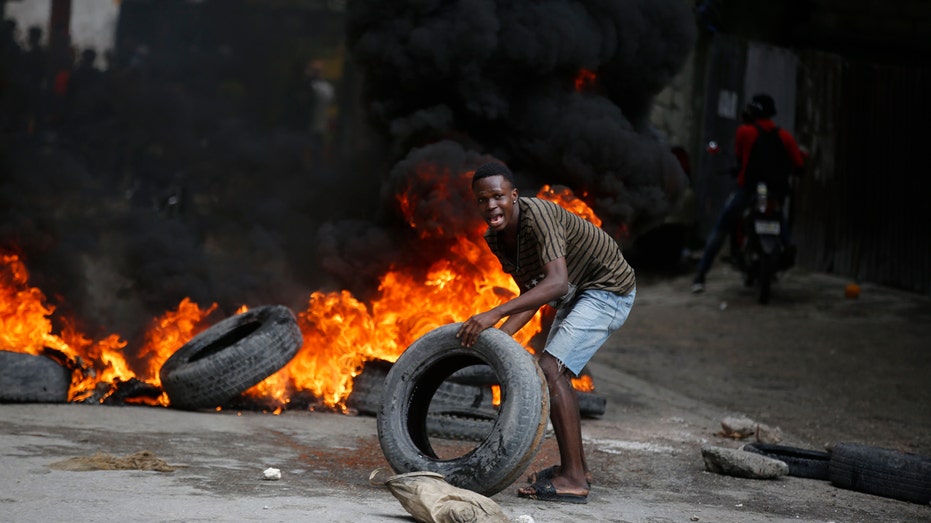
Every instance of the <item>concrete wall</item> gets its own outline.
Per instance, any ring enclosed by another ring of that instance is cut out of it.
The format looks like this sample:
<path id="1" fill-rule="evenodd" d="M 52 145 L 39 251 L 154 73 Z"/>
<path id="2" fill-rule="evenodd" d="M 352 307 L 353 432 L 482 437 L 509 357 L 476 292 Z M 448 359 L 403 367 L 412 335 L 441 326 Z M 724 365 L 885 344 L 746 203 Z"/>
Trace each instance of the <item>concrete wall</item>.
<path id="1" fill-rule="evenodd" d="M 650 118 L 652 125 L 666 137 L 671 146 L 678 145 L 684 147 L 691 152 L 695 138 L 696 121 L 699 115 L 693 106 L 693 98 L 695 94 L 695 88 L 701 76 L 696 77 L 696 61 L 693 56 L 688 59 L 680 72 L 673 80 L 655 99 Z"/>

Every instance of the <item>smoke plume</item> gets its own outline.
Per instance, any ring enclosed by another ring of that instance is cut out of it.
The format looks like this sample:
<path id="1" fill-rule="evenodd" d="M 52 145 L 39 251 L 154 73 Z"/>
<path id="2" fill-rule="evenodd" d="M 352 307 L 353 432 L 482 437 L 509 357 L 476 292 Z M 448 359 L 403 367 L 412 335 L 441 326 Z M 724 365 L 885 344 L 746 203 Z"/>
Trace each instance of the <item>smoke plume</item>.
<path id="1" fill-rule="evenodd" d="M 449 157 L 447 140 L 458 144 L 463 150 L 492 156 L 507 162 L 520 177 L 523 194 L 534 194 L 544 184 L 565 184 L 590 203 L 608 227 L 624 227 L 632 235 L 660 221 L 686 184 L 684 177 L 667 144 L 649 127 L 648 117 L 653 98 L 680 69 L 695 38 L 694 22 L 688 3 L 677 0 L 605 1 L 527 1 L 503 2 L 472 0 L 453 2 L 370 1 L 353 3 L 348 26 L 348 47 L 365 78 L 365 103 L 374 125 L 388 138 L 393 154 L 403 157 L 413 150 L 423 160 L 432 146 L 438 148 L 436 163 Z M 588 87 L 576 88 L 576 81 L 582 71 L 594 72 L 596 78 Z M 467 165 L 449 165 L 451 172 L 467 169 Z"/>
<path id="2" fill-rule="evenodd" d="M 543 184 L 565 184 L 591 204 L 613 234 L 623 229 L 633 234 L 662 218 L 686 181 L 663 139 L 650 129 L 648 115 L 653 97 L 667 84 L 684 61 L 696 34 L 689 4 L 681 0 L 574 1 L 442 1 L 367 0 L 349 2 L 346 31 L 351 73 L 363 78 L 362 100 L 342 100 L 341 112 L 360 102 L 379 141 L 366 147 L 368 160 L 339 158 L 325 168 L 306 167 L 301 133 L 255 125 L 237 107 L 244 102 L 234 82 L 222 82 L 245 54 L 233 43 L 220 47 L 216 70 L 200 62 L 161 79 L 145 63 L 171 64 L 181 60 L 142 46 L 123 60 L 72 106 L 86 110 L 29 131 L 3 116 L 4 139 L 0 146 L 0 250 L 21 252 L 31 275 L 31 284 L 43 290 L 61 314 L 80 319 L 87 335 L 116 332 L 130 341 L 129 353 L 152 321 L 187 297 L 205 307 L 217 302 L 221 313 L 230 314 L 241 305 L 284 304 L 302 311 L 310 291 L 347 289 L 364 300 L 387 268 L 428 266 L 432 252 L 476 222 L 469 199 L 467 172 L 495 157 L 512 166 L 523 195 L 534 195 Z M 15 107 L 17 79 L 10 68 L 10 91 L 1 93 L 4 107 Z M 595 81 L 578 90 L 576 81 L 583 69 L 595 73 Z M 186 57 L 203 57 L 207 49 L 193 49 Z"/>

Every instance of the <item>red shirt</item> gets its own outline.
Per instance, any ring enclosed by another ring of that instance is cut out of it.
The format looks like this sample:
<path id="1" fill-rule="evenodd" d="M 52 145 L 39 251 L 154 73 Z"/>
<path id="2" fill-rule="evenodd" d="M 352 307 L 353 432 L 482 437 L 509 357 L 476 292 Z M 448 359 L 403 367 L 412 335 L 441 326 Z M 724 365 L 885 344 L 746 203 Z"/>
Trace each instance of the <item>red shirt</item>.
<path id="1" fill-rule="evenodd" d="M 738 186 L 744 187 L 745 171 L 751 148 L 759 135 L 756 125 L 765 130 L 769 131 L 777 126 L 771 119 L 757 119 L 754 124 L 742 124 L 737 128 L 735 140 L 735 152 L 740 168 L 737 179 Z M 793 136 L 783 128 L 779 128 L 779 136 L 789 155 L 791 164 L 796 167 L 802 167 L 804 163 L 803 157 Z"/>

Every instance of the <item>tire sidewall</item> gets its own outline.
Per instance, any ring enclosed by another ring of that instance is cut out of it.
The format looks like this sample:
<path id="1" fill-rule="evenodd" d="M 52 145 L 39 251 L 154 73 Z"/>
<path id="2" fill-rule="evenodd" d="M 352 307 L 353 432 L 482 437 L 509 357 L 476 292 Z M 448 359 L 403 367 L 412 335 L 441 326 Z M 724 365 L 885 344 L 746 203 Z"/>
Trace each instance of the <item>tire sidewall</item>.
<path id="1" fill-rule="evenodd" d="M 191 409 L 216 407 L 261 381 L 281 368 L 295 356 L 302 343 L 302 337 L 294 315 L 287 307 L 280 305 L 270 305 L 255 308 L 220 321 L 191 339 L 167 359 L 160 369 L 160 378 L 163 390 L 168 394 L 173 407 Z M 228 346 L 217 346 L 238 329 L 250 324 L 259 324 L 245 336 L 230 339 Z M 197 383 L 210 381 L 210 387 L 199 387 Z M 191 390 L 196 390 L 196 397 L 192 397 Z"/>
<path id="2" fill-rule="evenodd" d="M 790 476 L 813 479 L 827 480 L 830 457 L 830 454 L 826 452 L 793 447 L 773 444 L 757 443 L 749 443 L 742 448 L 744 450 L 782 461 L 788 465 Z"/>
<path id="3" fill-rule="evenodd" d="M 414 342 L 394 363 L 386 378 L 384 400 L 377 417 L 378 436 L 385 456 L 396 472 L 430 471 L 442 474 L 450 484 L 489 496 L 501 491 L 521 476 L 539 449 L 544 436 L 549 410 L 549 399 L 545 379 L 534 357 L 509 336 L 499 329 L 486 329 L 472 348 L 461 347 L 455 336 L 460 324 L 454 323 L 435 329 Z M 454 459 L 442 460 L 434 456 L 426 435 L 425 419 L 429 400 L 436 389 L 452 372 L 476 363 L 485 363 L 493 368 L 501 383 L 502 399 L 497 418 L 487 436 L 471 451 Z"/>

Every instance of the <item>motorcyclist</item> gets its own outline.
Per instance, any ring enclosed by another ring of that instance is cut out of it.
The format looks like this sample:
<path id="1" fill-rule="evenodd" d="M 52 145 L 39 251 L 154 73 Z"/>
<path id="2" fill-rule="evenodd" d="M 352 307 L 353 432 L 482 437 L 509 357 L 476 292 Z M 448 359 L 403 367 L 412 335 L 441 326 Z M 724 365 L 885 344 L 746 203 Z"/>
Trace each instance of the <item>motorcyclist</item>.
<path id="1" fill-rule="evenodd" d="M 726 237 L 734 228 L 747 205 L 755 188 L 753 170 L 748 171 L 751 161 L 753 148 L 763 132 L 771 132 L 776 130 L 784 148 L 789 166 L 783 170 L 785 178 L 784 183 L 776 184 L 775 190 L 781 199 L 785 198 L 788 187 L 788 178 L 793 169 L 800 169 L 804 163 L 802 154 L 792 134 L 776 125 L 772 118 L 776 113 L 775 102 L 769 94 L 755 94 L 745 109 L 746 120 L 737 129 L 735 139 L 735 153 L 739 167 L 736 178 L 736 187 L 727 199 L 709 236 L 691 288 L 693 294 L 704 291 L 705 278 L 720 250 Z M 787 258 L 795 257 L 793 250 L 784 216 L 781 231 L 783 243 L 787 246 Z M 781 158 L 766 159 L 768 163 L 787 161 Z M 760 158 L 754 158 L 753 162 L 760 163 Z"/>

